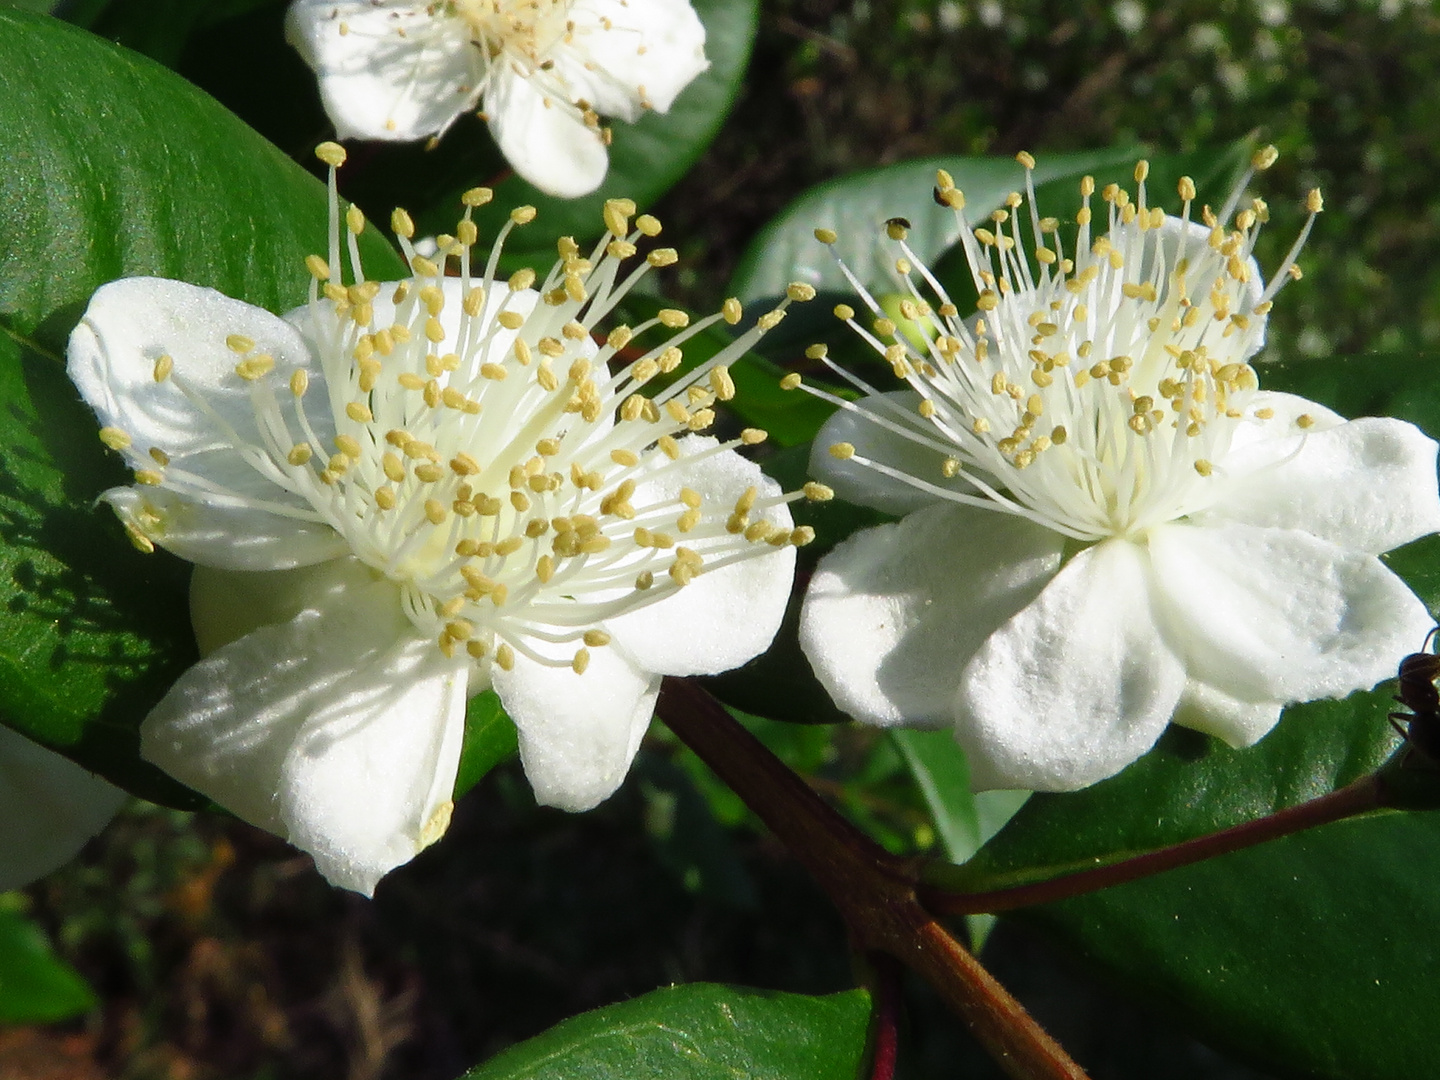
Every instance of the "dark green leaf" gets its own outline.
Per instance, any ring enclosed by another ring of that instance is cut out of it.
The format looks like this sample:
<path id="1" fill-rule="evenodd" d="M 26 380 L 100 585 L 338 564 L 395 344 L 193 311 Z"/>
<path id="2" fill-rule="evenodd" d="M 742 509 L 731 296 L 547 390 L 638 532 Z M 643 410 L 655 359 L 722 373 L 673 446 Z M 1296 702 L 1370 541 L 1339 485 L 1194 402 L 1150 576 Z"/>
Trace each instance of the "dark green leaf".
<path id="1" fill-rule="evenodd" d="M 855 1080 L 865 1051 L 870 998 L 862 990 L 816 998 L 709 984 L 693 984 L 655 991 L 637 999 L 583 1014 L 505 1052 L 467 1075 L 469 1080 L 719 1080 Z"/>
<path id="2" fill-rule="evenodd" d="M 93 504 L 101 490 L 125 479 L 117 463 L 102 454 L 94 422 L 63 373 L 64 342 L 96 286 L 114 278 L 152 273 L 207 285 L 271 310 L 283 311 L 303 301 L 309 284 L 302 257 L 325 246 L 326 204 L 322 186 L 199 91 L 153 63 L 56 20 L 0 11 L 0 282 L 0 569 L 8 588 L 0 628 L 0 719 L 144 797 L 193 807 L 197 798 L 136 758 L 136 724 L 195 655 L 185 607 L 186 567 L 165 555 L 142 558 L 129 547 L 112 516 Z M 374 276 L 398 274 L 400 261 L 377 236 L 364 244 L 367 265 Z"/>
<path id="3" fill-rule="evenodd" d="M 0 1024 L 27 1024 L 50 1023 L 70 1018 L 90 1010 L 97 1002 L 89 986 L 81 976 L 54 954 L 42 931 L 22 914 L 17 904 L 18 894 L 0 895 Z"/>

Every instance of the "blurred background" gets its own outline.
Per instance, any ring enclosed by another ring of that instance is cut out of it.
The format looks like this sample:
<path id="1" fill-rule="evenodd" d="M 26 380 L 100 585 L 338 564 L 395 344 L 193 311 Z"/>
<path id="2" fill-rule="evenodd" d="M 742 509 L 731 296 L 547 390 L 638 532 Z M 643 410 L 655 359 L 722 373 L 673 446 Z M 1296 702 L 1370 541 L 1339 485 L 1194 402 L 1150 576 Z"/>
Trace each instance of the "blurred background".
<path id="1" fill-rule="evenodd" d="M 373 902 L 328 888 L 302 854 L 219 813 L 192 815 L 134 803 L 73 865 L 2 902 L 36 920 L 100 999 L 82 1018 L 46 1027 L 0 1027 L 2 1080 L 310 1080 L 451 1080 L 482 1059 L 575 1013 L 678 981 L 719 980 L 816 994 L 855 985 L 841 925 L 822 895 L 699 764 L 657 727 L 620 794 L 582 817 L 536 808 L 517 765 L 500 766 L 461 802 L 446 840 L 383 881 Z M 1435 350 L 1440 341 L 1439 176 L 1440 16 L 1424 0 L 1051 3 L 1017 0 L 765 0 L 745 90 L 713 146 L 656 209 L 682 254 L 677 297 L 698 308 L 715 307 L 755 232 L 810 186 L 854 171 L 924 155 L 1050 152 L 1131 145 L 1158 153 L 1223 148 L 1248 135 L 1280 147 L 1282 158 L 1263 184 L 1274 215 L 1260 249 L 1261 267 L 1275 265 L 1300 228 L 1303 191 L 1319 185 L 1328 200 L 1302 261 L 1305 273 L 1271 315 L 1270 348 L 1280 358 Z M 281 40 L 282 2 L 229 0 L 204 18 L 177 0 L 79 0 L 58 12 L 180 71 L 301 161 L 327 132 L 310 73 Z M 1002 919 L 985 944 L 984 959 L 1097 1079 L 1256 1077 L 1074 972 L 1063 955 L 1023 926 Z M 928 852 L 938 839 L 893 744 L 875 732 L 756 723 L 766 741 L 893 851 Z M 996 1077 L 997 1071 L 921 986 L 906 986 L 911 1005 L 901 1060 L 905 1077 Z M 478 124 L 459 125 L 446 141 L 482 137 Z"/>

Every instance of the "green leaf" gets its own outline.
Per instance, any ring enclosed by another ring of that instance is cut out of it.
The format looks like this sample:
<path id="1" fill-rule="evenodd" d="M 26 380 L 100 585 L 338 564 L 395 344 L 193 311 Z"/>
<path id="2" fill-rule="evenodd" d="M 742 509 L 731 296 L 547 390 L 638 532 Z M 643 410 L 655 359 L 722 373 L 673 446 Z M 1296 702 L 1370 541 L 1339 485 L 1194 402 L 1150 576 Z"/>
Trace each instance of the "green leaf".
<path id="1" fill-rule="evenodd" d="M 862 991 L 812 997 L 709 984 L 692 984 L 653 991 L 643 997 L 580 1015 L 506 1051 L 466 1075 L 466 1080 L 678 1080 L 855 1080 L 865 1051 L 870 997 Z"/>
<path id="2" fill-rule="evenodd" d="M 1440 919 L 1432 856 L 1440 839 L 1440 817 L 1388 813 L 1328 827 L 1101 893 L 1024 912 L 1149 1001 L 1170 1005 L 1209 1039 L 1284 1076 L 1399 1080 L 1432 1072 L 1433 1046 L 1423 1021 L 1440 1009 L 1432 928 Z M 1337 701 L 1312 702 L 1287 709 L 1278 727 L 1252 748 L 1236 750 L 1192 731 L 1172 727 L 1155 750 L 1116 777 L 1071 795 L 1039 794 L 964 868 L 936 870 L 937 879 L 979 890 L 1049 878 L 1199 836 L 1322 795 L 1380 767 L 1398 741 L 1387 722 L 1392 685 Z M 1415 421 L 1432 433 L 1440 430 L 1440 388 L 1432 377 L 1434 358 L 1413 355 L 1320 360 L 1261 368 L 1262 385 L 1304 395 L 1348 414 L 1389 413 Z M 1385 557 L 1433 610 L 1440 602 L 1440 537 L 1427 537 Z"/>
<path id="3" fill-rule="evenodd" d="M 706 51 L 711 66 L 687 86 L 666 114 L 648 113 L 633 125 L 615 121 L 608 174 L 598 191 L 571 201 L 549 196 L 512 173 L 494 185 L 495 201 L 474 215 L 483 235 L 493 235 L 513 207 L 532 204 L 540 211 L 535 222 L 515 232 L 506 247 L 510 253 L 540 253 L 553 262 L 555 240 L 560 237 L 594 238 L 603 231 L 601 212 L 607 198 L 632 198 L 641 210 L 649 207 L 689 170 L 717 134 L 742 85 L 758 22 L 759 0 L 694 0 L 693 6 L 706 28 Z M 413 209 L 422 231 L 453 232 L 460 193 L 505 166 L 488 138 L 482 139 L 470 121 L 461 121 L 439 150 L 423 158 L 404 154 L 401 173 L 388 174 L 356 199 L 386 213 L 395 200 Z M 408 191 L 418 181 L 426 195 L 419 205 Z M 473 140 L 467 145 L 455 145 L 459 139 Z"/>
<path id="4" fill-rule="evenodd" d="M 0 894 L 0 1024 L 28 1024 L 51 1023 L 77 1016 L 95 1007 L 97 1000 L 85 980 L 71 967 L 55 955 L 41 929 L 23 915 L 18 893 Z"/>
<path id="5" fill-rule="evenodd" d="M 492 769 L 518 752 L 518 734 L 514 724 L 504 710 L 494 690 L 473 697 L 468 704 L 464 737 L 459 765 L 453 791 L 453 798 L 458 799 L 472 788 Z"/>
<path id="6" fill-rule="evenodd" d="M 0 331 L 0 575 L 9 587 L 0 615 L 0 720 L 148 799 L 189 807 L 199 798 L 137 758 L 136 724 L 195 655 L 186 612 L 187 567 L 166 555 L 142 557 L 130 548 L 113 516 L 93 503 L 103 488 L 127 480 L 118 464 L 100 449 L 94 420 L 63 375 L 65 340 L 96 286 L 118 277 L 153 274 L 210 286 L 275 312 L 303 302 L 309 286 L 302 257 L 325 248 L 327 205 L 322 185 L 210 99 L 160 66 L 58 21 L 0 9 Z M 402 264 L 379 237 L 366 237 L 362 246 L 372 276 L 398 276 Z"/>

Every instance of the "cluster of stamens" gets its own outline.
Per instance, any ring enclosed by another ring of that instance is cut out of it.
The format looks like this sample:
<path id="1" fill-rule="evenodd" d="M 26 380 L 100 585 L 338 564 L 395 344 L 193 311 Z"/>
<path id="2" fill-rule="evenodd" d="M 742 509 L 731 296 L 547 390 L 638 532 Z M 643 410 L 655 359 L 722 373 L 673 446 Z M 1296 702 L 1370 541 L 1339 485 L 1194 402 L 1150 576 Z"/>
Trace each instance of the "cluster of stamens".
<path id="1" fill-rule="evenodd" d="M 858 406 L 810 385 L 804 388 L 944 457 L 937 477 L 914 477 L 857 454 L 853 445 L 839 442 L 829 450 L 941 497 L 1019 514 L 1082 542 L 1134 534 L 1204 508 L 1215 496 L 1214 478 L 1238 423 L 1269 421 L 1272 410 L 1248 407 L 1259 383 L 1249 360 L 1263 342 L 1265 318 L 1283 281 L 1300 275 L 1294 261 L 1322 204 L 1317 190 L 1307 198 L 1311 218 L 1267 288 L 1254 281 L 1251 251 L 1269 210 L 1260 198 L 1234 213 L 1249 172 L 1219 214 L 1204 206 L 1192 221 L 1195 185 L 1187 176 L 1177 186 L 1183 204 L 1178 220 L 1147 204 L 1145 161 L 1135 167 L 1136 196 L 1113 184 L 1099 192 L 1107 208 L 1106 232 L 1092 236 L 1094 179 L 1081 181 L 1073 255 L 1067 255 L 1058 219 L 1038 216 L 1028 155 L 1022 153 L 1027 193 L 1013 192 L 983 227 L 966 220 L 964 196 L 947 173 L 939 172 L 935 199 L 956 211 L 976 293 L 978 316 L 969 323 L 906 243 L 906 223 L 892 219 L 886 230 L 902 254 L 892 264 L 904 291 L 888 311 L 840 264 L 874 316 L 867 328 L 848 304 L 834 311 L 890 363 L 893 373 L 921 396 L 913 412 L 832 363 L 821 345 L 807 353 L 869 396 Z M 1276 156 L 1271 147 L 1256 154 L 1251 170 L 1268 168 Z M 1022 239 L 1022 210 L 1028 203 L 1029 253 Z M 837 235 L 822 228 L 816 238 L 833 245 Z M 794 373 L 781 385 L 802 386 Z"/>
<path id="2" fill-rule="evenodd" d="M 681 482 L 708 458 L 765 440 L 765 432 L 749 428 L 730 441 L 687 444 L 685 436 L 711 428 L 717 405 L 735 394 L 727 363 L 780 321 L 789 302 L 814 296 L 809 286 L 792 286 L 786 300 L 713 358 L 682 374 L 683 343 L 719 320 L 734 325 L 743 313 L 734 299 L 715 315 L 694 322 L 681 310 L 665 309 L 637 326 L 597 327 L 649 269 L 675 262 L 671 248 L 639 249 L 660 233 L 660 223 L 621 199 L 606 203 L 604 237 L 588 255 L 569 237 L 558 241 L 559 259 L 541 281 L 532 270 L 496 275 L 505 236 L 535 217 L 533 208 L 517 208 L 495 241 L 482 270 L 471 259 L 478 237 L 470 212 L 490 199 L 487 189 L 471 190 L 454 236 L 439 236 L 434 259 L 416 252 L 409 215 L 397 210 L 391 221 L 413 276 L 387 285 L 364 278 L 356 241 L 366 222 L 356 206 L 343 215 L 351 283 L 340 281 L 342 233 L 334 170 L 345 156 L 336 144 L 323 144 L 318 155 L 331 165 L 331 238 L 328 259 L 312 254 L 308 327 L 325 385 L 317 388 L 303 368 L 286 373 L 248 337 L 229 335 L 236 379 L 247 386 L 261 438 L 247 440 L 216 416 L 217 436 L 279 490 L 265 509 L 332 527 L 362 562 L 400 585 L 406 615 L 446 653 L 511 667 L 516 651 L 554 665 L 534 643 L 576 644 L 569 663 L 583 673 L 592 649 L 609 643 L 604 620 L 671 595 L 702 573 L 813 538 L 777 508 L 796 499 L 829 497 L 822 484 L 784 495 L 765 495 L 753 487 L 725 506 Z M 239 492 L 219 492 L 153 447 L 154 468 L 138 471 L 135 478 L 203 501 L 255 502 Z M 208 412 L 203 396 L 184 379 L 184 357 L 156 360 L 155 375 Z M 164 517 L 156 510 L 134 530 L 138 543 L 163 538 Z M 130 443 L 125 433 L 106 428 L 101 437 L 117 449 Z"/>

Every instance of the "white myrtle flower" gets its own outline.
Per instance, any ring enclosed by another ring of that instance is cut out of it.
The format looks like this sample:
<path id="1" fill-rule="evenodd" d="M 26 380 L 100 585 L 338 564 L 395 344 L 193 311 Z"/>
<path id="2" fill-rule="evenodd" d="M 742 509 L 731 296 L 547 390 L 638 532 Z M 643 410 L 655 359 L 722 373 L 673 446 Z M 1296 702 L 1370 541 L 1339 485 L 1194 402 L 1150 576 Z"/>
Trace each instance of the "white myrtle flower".
<path id="1" fill-rule="evenodd" d="M 332 167 L 330 257 L 310 256 L 311 302 L 284 318 L 187 283 L 150 278 L 118 280 L 98 290 L 69 342 L 69 374 L 104 426 L 100 436 L 135 469 L 136 484 L 103 494 L 142 551 L 158 544 L 196 563 L 191 606 L 203 655 L 142 723 L 142 755 L 234 812 L 310 852 L 331 882 L 363 892 L 445 831 L 469 696 L 492 686 L 518 727 L 522 760 L 539 802 L 580 811 L 618 787 L 648 725 L 661 676 L 721 672 L 764 650 L 781 620 L 802 529 L 793 529 L 785 496 L 733 447 L 765 438 L 752 429 L 725 443 L 701 434 L 733 387 L 725 364 L 783 316 L 783 306 L 690 375 L 671 381 L 685 341 L 722 315 L 694 322 L 676 309 L 597 339 L 597 325 L 650 268 L 674 262 L 672 249 L 636 250 L 661 227 L 624 200 L 606 205 L 607 234 L 590 254 L 561 239 L 561 259 L 541 282 L 528 270 L 496 277 L 504 236 L 535 211 L 516 209 L 481 267 L 471 260 L 478 233 L 469 215 L 490 193 L 473 189 L 455 236 L 436 240 L 459 274 L 413 252 L 408 214 L 393 219 L 414 276 L 398 283 L 366 280 L 354 241 L 365 221 L 354 206 L 346 216 L 352 283 L 342 284 L 339 213 Z M 335 167 L 345 152 L 326 143 L 319 153 Z M 727 301 L 724 318 L 738 320 L 739 303 Z"/>
<path id="2" fill-rule="evenodd" d="M 322 102 L 340 137 L 408 141 L 443 133 L 460 115 L 480 104 L 495 140 L 515 171 L 542 191 L 572 198 L 596 190 L 607 172 L 609 133 L 599 117 L 618 117 L 633 124 L 647 109 L 665 113 L 686 85 L 707 68 L 704 27 L 687 0 L 295 0 L 287 13 L 287 36 L 319 78 Z"/>
<path id="3" fill-rule="evenodd" d="M 1193 210 L 1194 183 L 1182 180 L 1179 218 L 1147 204 L 1145 163 L 1136 168 L 1137 195 L 1109 186 L 1100 228 L 1092 224 L 1090 179 L 1068 252 L 1058 223 L 1035 209 L 1030 155 L 1022 154 L 1027 186 L 979 228 L 965 219 L 963 196 L 943 172 L 936 195 L 958 213 L 980 311 L 969 323 L 905 244 L 903 222 L 889 226 L 905 291 L 899 328 L 862 288 L 873 328 L 844 306 L 838 312 L 889 361 L 911 390 L 882 394 L 830 364 L 868 396 L 842 406 L 818 436 L 811 469 L 842 497 L 905 517 L 853 536 L 822 559 L 807 591 L 801 641 L 822 683 L 849 714 L 873 724 L 951 727 L 968 756 L 977 788 L 1076 789 L 1113 774 L 1145 752 L 1172 720 L 1242 747 L 1269 731 L 1286 703 L 1347 694 L 1388 677 L 1432 625 L 1424 606 L 1376 556 L 1440 528 L 1435 443 L 1409 423 L 1375 417 L 1349 421 L 1301 397 L 1261 390 L 1250 360 L 1262 343 L 1272 299 L 1293 268 L 1309 224 L 1267 287 L 1250 255 L 1267 207 L 1258 199 L 1232 216 L 1249 173 L 1220 213 Z M 1253 163 L 1263 169 L 1275 159 L 1269 148 Z M 1030 254 L 1022 244 L 1022 220 L 1032 235 Z"/>
<path id="4" fill-rule="evenodd" d="M 0 892 L 18 888 L 47 875 L 75 857 L 83 845 L 110 821 L 126 799 L 126 793 L 58 754 L 0 724 Z"/>

